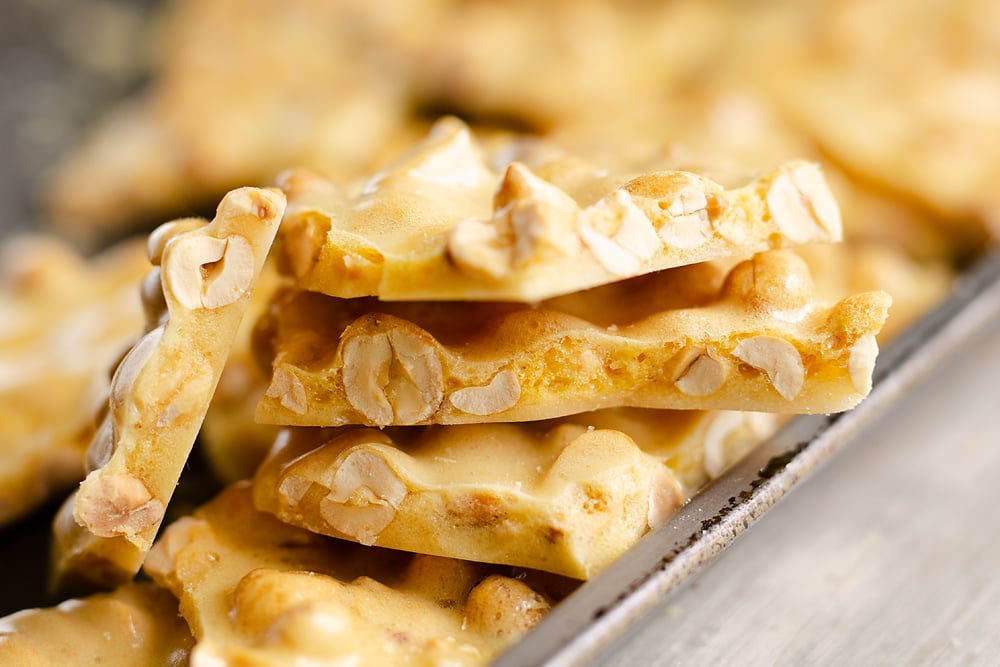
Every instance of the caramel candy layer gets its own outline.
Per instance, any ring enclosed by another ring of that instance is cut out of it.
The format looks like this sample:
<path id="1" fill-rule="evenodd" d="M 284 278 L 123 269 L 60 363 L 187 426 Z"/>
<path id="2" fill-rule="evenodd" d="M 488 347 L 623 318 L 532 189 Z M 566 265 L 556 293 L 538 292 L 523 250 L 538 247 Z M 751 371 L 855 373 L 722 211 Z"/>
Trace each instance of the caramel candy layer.
<path id="1" fill-rule="evenodd" d="M 255 479 L 255 504 L 285 521 L 324 534 L 407 551 L 527 567 L 587 579 L 631 547 L 642 535 L 668 518 L 684 500 L 681 484 L 660 460 L 641 451 L 632 439 L 619 431 L 588 428 L 578 422 L 558 426 L 491 424 L 427 428 L 416 435 L 398 430 L 390 434 L 367 428 L 339 431 L 317 447 L 315 432 L 285 431 Z"/>
<path id="2" fill-rule="evenodd" d="M 168 527 L 147 559 L 145 571 L 180 597 L 182 611 L 197 639 L 191 663 L 281 665 L 312 660 L 325 664 L 380 665 L 481 665 L 533 625 L 570 586 L 567 582 L 530 573 L 518 580 L 472 563 L 362 546 L 317 535 L 285 524 L 253 508 L 248 484 L 237 484 L 200 509 Z"/>
<path id="3" fill-rule="evenodd" d="M 43 665 L 99 665 L 111 667 L 134 667 L 138 665 L 162 665 L 166 667 L 181 667 L 188 664 L 188 656 L 194 640 L 186 623 L 178 614 L 177 599 L 169 592 L 151 583 L 126 583 L 112 592 L 66 601 L 56 607 L 24 610 L 0 619 L 0 662 L 7 667 L 37 667 Z"/>
<path id="4" fill-rule="evenodd" d="M 214 221 L 184 220 L 166 224 L 149 237 L 149 255 L 156 267 L 142 284 L 149 332 L 125 356 L 113 377 L 107 413 L 88 450 L 90 472 L 56 518 L 54 575 L 57 585 L 109 585 L 130 578 L 139 568 L 153 540 L 196 437 L 283 211 L 285 198 L 278 192 L 248 188 L 231 192 L 221 201 Z"/>
<path id="5" fill-rule="evenodd" d="M 0 249 L 0 526 L 24 515 L 57 492 L 64 491 L 83 478 L 85 450 L 95 428 L 94 409 L 106 394 L 114 364 L 142 332 L 144 314 L 135 286 L 149 267 L 141 242 L 128 241 L 86 261 L 58 239 L 42 236 L 11 238 Z"/>
<path id="6" fill-rule="evenodd" d="M 265 324 L 274 353 L 272 381 L 256 412 L 261 422 L 291 425 L 466 423 L 536 420 L 614 406 L 765 411 L 792 413 L 827 413 L 849 409 L 868 394 L 877 348 L 875 336 L 885 321 L 891 298 L 879 291 L 855 294 L 828 306 L 816 298 L 805 262 L 788 251 L 771 251 L 735 266 L 714 299 L 698 307 L 657 309 L 656 281 L 644 281 L 623 308 L 634 321 L 616 321 L 614 309 L 590 316 L 577 296 L 578 316 L 555 308 L 486 304 L 421 303 L 411 307 L 330 299 L 312 293 L 293 293 L 278 301 Z M 641 304 L 652 304 L 653 309 L 641 315 Z"/>
<path id="7" fill-rule="evenodd" d="M 739 188 L 729 189 L 692 172 L 659 171 L 616 180 L 595 168 L 589 182 L 575 182 L 572 193 L 552 183 L 565 179 L 556 165 L 540 166 L 545 178 L 517 160 L 492 166 L 465 126 L 453 119 L 439 123 L 424 142 L 372 179 L 358 193 L 343 192 L 330 182 L 305 172 L 290 173 L 282 182 L 290 202 L 281 237 L 287 263 L 302 288 L 341 297 L 376 296 L 385 300 L 494 300 L 535 301 L 666 268 L 734 255 L 741 256 L 783 245 L 841 239 L 840 213 L 817 165 L 793 161 Z"/>

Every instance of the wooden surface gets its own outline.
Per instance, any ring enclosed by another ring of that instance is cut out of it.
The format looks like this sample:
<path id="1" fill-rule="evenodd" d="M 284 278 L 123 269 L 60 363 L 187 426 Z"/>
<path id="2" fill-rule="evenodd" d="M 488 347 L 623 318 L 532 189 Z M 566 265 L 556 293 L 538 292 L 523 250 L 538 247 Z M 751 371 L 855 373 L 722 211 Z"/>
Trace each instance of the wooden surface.
<path id="1" fill-rule="evenodd" d="M 711 566 L 637 626 L 601 663 L 610 667 L 688 665 L 1000 665 L 1000 327 L 997 320 L 942 365 L 762 519 Z"/>

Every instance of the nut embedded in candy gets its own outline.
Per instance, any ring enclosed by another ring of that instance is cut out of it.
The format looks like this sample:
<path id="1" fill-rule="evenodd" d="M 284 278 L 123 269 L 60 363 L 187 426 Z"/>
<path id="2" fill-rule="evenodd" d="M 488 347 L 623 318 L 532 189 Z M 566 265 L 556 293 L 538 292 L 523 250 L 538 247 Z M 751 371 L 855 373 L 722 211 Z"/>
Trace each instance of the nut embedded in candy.
<path id="1" fill-rule="evenodd" d="M 208 224 L 182 220 L 155 233 L 149 243 L 150 256 L 159 263 L 166 314 L 157 313 L 156 300 L 144 282 L 149 333 L 124 357 L 113 379 L 109 408 L 94 443 L 95 454 L 88 459 L 100 466 L 89 472 L 77 492 L 67 500 L 55 526 L 53 577 L 56 586 L 107 586 L 127 580 L 137 572 L 157 532 L 209 404 L 247 304 L 251 288 L 261 270 L 285 206 L 281 192 L 248 188 L 231 192 L 220 203 L 215 220 Z"/>

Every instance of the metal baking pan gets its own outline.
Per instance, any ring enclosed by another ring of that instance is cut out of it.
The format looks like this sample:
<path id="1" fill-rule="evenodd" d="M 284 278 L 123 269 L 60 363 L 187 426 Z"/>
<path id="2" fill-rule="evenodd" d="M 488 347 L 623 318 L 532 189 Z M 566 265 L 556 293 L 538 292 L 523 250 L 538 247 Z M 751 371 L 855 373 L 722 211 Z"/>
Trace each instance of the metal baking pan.
<path id="1" fill-rule="evenodd" d="M 645 614 L 662 604 L 829 458 L 847 446 L 862 427 L 882 414 L 903 393 L 925 380 L 933 369 L 1000 314 L 1000 250 L 988 254 L 957 280 L 950 297 L 886 347 L 877 360 L 871 393 L 856 409 L 835 415 L 805 415 L 797 417 L 698 494 L 665 524 L 644 537 L 636 546 L 554 608 L 526 637 L 493 662 L 493 667 L 565 667 L 591 664 Z"/>

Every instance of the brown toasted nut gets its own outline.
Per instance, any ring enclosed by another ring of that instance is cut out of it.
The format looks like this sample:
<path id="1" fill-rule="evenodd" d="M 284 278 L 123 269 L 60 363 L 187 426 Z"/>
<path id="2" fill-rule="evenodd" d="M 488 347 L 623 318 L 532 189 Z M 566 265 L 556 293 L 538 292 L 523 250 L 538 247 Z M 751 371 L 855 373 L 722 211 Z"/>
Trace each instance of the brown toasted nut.
<path id="1" fill-rule="evenodd" d="M 334 530 L 350 536 L 363 544 L 374 544 L 382 530 L 392 522 L 396 515 L 397 509 L 408 493 L 406 485 L 384 459 L 370 452 L 357 450 L 350 452 L 342 459 L 333 474 L 329 492 L 318 508 L 324 519 Z"/>
<path id="2" fill-rule="evenodd" d="M 249 241 L 239 235 L 233 235 L 226 239 L 207 237 L 187 236 L 175 242 L 178 261 L 169 265 L 169 272 L 162 282 L 173 290 L 173 296 L 185 307 L 191 309 L 203 307 L 213 309 L 232 303 L 246 292 L 253 278 L 253 251 Z"/>
<path id="3" fill-rule="evenodd" d="M 404 325 L 382 333 L 354 335 L 346 331 L 340 346 L 343 362 L 343 388 L 348 402 L 371 424 L 382 426 L 396 423 L 411 424 L 424 421 L 434 413 L 443 400 L 443 373 L 435 346 L 429 342 L 426 333 Z"/>
<path id="4" fill-rule="evenodd" d="M 550 605 L 545 598 L 525 584 L 517 580 L 497 575 L 491 575 L 475 586 L 469 594 L 465 607 L 465 618 L 471 627 L 483 633 L 490 633 L 508 642 L 512 641 L 520 637 L 533 627 L 550 609 Z"/>
<path id="5" fill-rule="evenodd" d="M 740 341 L 733 351 L 733 356 L 755 368 L 765 372 L 777 392 L 785 399 L 791 401 L 795 399 L 801 391 L 805 381 L 805 372 L 801 355 L 793 344 L 783 339 L 771 336 L 757 336 Z M 874 354 L 868 361 L 874 364 Z M 851 365 L 849 361 L 849 375 Z"/>
<path id="6" fill-rule="evenodd" d="M 113 474 L 100 477 L 97 484 L 88 485 L 77 495 L 76 502 L 78 509 L 75 515 L 76 520 L 87 527 L 96 536 L 106 538 L 122 535 L 130 537 L 147 530 L 152 526 L 158 526 L 165 514 L 165 506 L 163 502 L 153 497 L 149 490 L 141 480 L 125 474 Z"/>
<path id="7" fill-rule="evenodd" d="M 772 217 L 779 228 L 792 243 L 804 243 L 815 239 L 817 235 L 816 228 L 820 229 L 820 234 L 829 233 L 838 239 L 842 231 L 842 226 L 839 209 L 822 176 L 819 165 L 808 163 L 797 165 L 773 180 L 767 193 L 766 200 Z"/>
<path id="8" fill-rule="evenodd" d="M 448 396 L 448 400 L 457 408 L 466 413 L 483 416 L 502 412 L 516 405 L 520 396 L 520 386 L 516 374 L 509 370 L 502 370 L 493 377 L 487 385 L 480 387 L 468 387 L 454 391 Z"/>
<path id="9" fill-rule="evenodd" d="M 679 374 L 673 384 L 683 393 L 692 396 L 707 396 L 712 394 L 720 388 L 726 379 L 727 370 L 722 361 L 716 358 L 706 350 L 702 348 L 695 350 L 685 350 L 680 353 L 691 360 L 689 362 L 685 359 Z"/>

